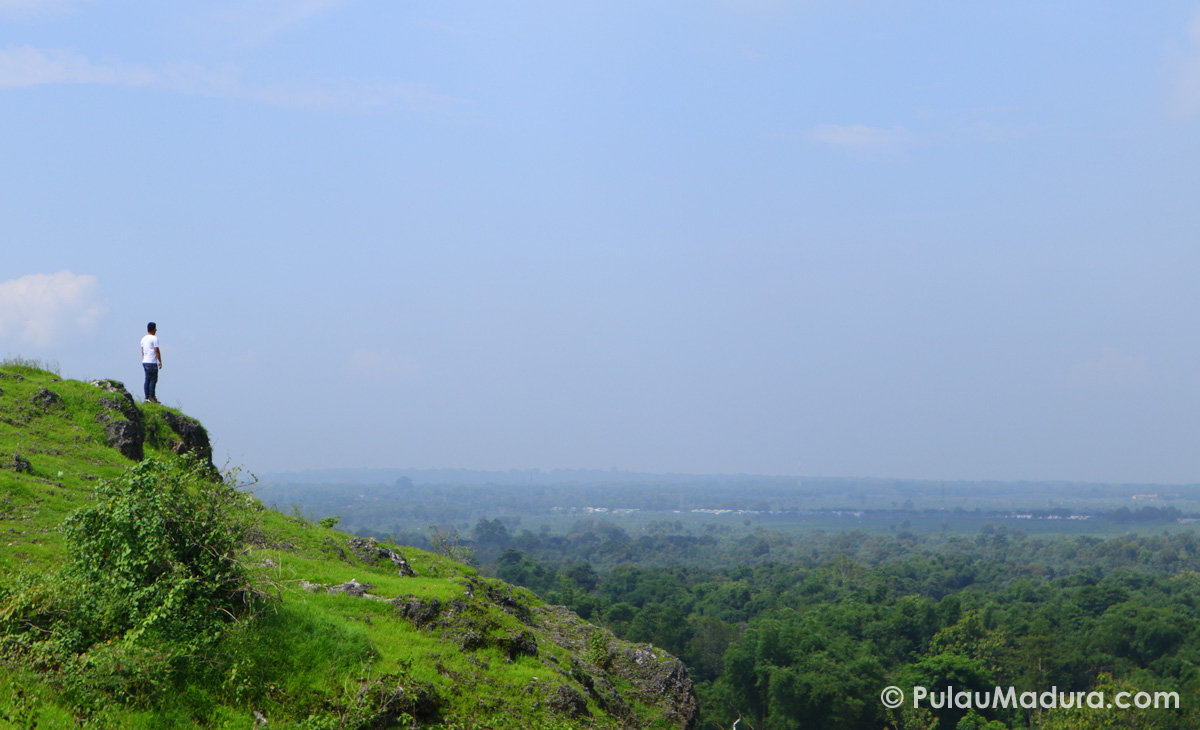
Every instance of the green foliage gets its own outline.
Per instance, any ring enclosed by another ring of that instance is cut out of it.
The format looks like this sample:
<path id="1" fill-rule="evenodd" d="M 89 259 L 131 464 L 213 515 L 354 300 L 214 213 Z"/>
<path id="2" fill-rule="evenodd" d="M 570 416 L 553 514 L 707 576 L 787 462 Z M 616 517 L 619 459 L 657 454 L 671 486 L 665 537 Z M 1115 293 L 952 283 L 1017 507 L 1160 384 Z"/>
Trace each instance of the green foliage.
<path id="1" fill-rule="evenodd" d="M 601 631 L 593 631 L 587 635 L 587 642 L 584 655 L 589 662 L 603 669 L 608 669 L 611 665 L 613 657 L 607 636 Z"/>
<path id="2" fill-rule="evenodd" d="M 23 576 L 0 599 L 0 646 L 8 657 L 18 656 L 51 674 L 57 683 L 79 699 L 107 697 L 138 704 L 148 702 L 170 687 L 174 676 L 188 673 L 199 658 L 209 657 L 231 623 L 250 608 L 247 574 L 236 558 L 249 522 L 247 496 L 236 489 L 232 480 L 211 480 L 206 464 L 186 457 L 168 460 L 148 459 L 128 469 L 122 476 L 99 485 L 96 504 L 76 511 L 63 524 L 70 558 L 64 567 L 43 577 Z"/>
<path id="3" fill-rule="evenodd" d="M 293 503 L 290 509 L 290 513 L 292 520 L 303 526 L 307 526 L 314 521 L 314 516 L 311 510 L 306 514 L 304 506 L 299 503 Z"/>
<path id="4" fill-rule="evenodd" d="M 340 521 L 340 516 L 335 516 L 322 517 L 318 522 L 319 526 L 328 529 L 333 529 Z"/>
<path id="5" fill-rule="evenodd" d="M 754 565 L 748 552 L 735 552 L 705 567 L 624 565 L 605 570 L 582 571 L 574 546 L 601 545 L 608 539 L 595 532 L 590 539 L 540 538 L 563 547 L 556 562 L 509 547 L 489 566 L 500 576 L 543 592 L 547 600 L 579 610 L 623 638 L 651 642 L 685 659 L 701 700 L 702 723 L 728 727 L 741 715 L 744 727 L 869 727 L 887 722 L 905 730 L 956 730 L 974 725 L 987 729 L 1036 727 L 1039 720 L 1023 710 L 936 711 L 907 708 L 882 714 L 876 696 L 885 685 L 972 688 L 1012 685 L 1022 691 L 1078 691 L 1092 685 L 1098 667 L 1108 669 L 1133 686 L 1179 692 L 1186 704 L 1182 710 L 1147 715 L 1157 730 L 1200 727 L 1200 711 L 1185 700 L 1200 694 L 1200 576 L 1193 568 L 1200 557 L 1200 540 L 1192 533 L 1050 540 L 1012 539 L 995 530 L 974 540 L 952 538 L 936 543 L 855 533 L 817 535 L 805 541 L 805 559 Z M 1078 713 L 1057 722 L 1103 727 L 1102 719 Z M 518 536 L 512 545 L 533 544 Z"/>
<path id="6" fill-rule="evenodd" d="M 64 522 L 64 530 L 72 550 L 66 578 L 89 587 L 96 598 L 96 621 L 104 632 L 134 640 L 145 631 L 195 648 L 216 638 L 227 621 L 246 609 L 247 576 L 236 555 L 248 526 L 250 499 L 236 489 L 232 479 L 211 481 L 201 462 L 185 457 L 172 463 L 151 458 L 134 466 L 123 477 L 100 485 L 97 504 L 76 512 Z"/>
<path id="7" fill-rule="evenodd" d="M 1007 725 L 995 720 L 990 721 L 980 715 L 974 710 L 969 710 L 957 723 L 954 730 L 1008 730 Z"/>
<path id="8" fill-rule="evenodd" d="M 1052 709 L 1046 712 L 1039 730 L 1124 730 L 1128 728 L 1145 728 L 1152 729 L 1182 727 L 1193 728 L 1195 724 L 1189 724 L 1180 709 L 1150 706 L 1141 710 L 1132 704 L 1132 696 L 1141 691 L 1153 692 L 1157 688 L 1148 683 L 1116 679 L 1111 674 L 1101 673 L 1089 690 L 1103 693 L 1105 703 L 1113 703 L 1120 692 L 1128 692 L 1131 697 L 1121 701 L 1130 706 L 1124 709 L 1108 707 L 1094 708 L 1087 705 Z"/>
<path id="9" fill-rule="evenodd" d="M 429 525 L 429 531 L 431 548 L 435 554 L 447 557 L 455 561 L 471 565 L 475 564 L 475 552 L 470 546 L 459 544 L 459 534 L 456 529 L 434 525 Z"/>
<path id="10" fill-rule="evenodd" d="M 496 550 L 502 550 L 508 545 L 510 538 L 507 528 L 500 519 L 489 520 L 481 518 L 472 531 L 472 539 L 478 547 Z"/>

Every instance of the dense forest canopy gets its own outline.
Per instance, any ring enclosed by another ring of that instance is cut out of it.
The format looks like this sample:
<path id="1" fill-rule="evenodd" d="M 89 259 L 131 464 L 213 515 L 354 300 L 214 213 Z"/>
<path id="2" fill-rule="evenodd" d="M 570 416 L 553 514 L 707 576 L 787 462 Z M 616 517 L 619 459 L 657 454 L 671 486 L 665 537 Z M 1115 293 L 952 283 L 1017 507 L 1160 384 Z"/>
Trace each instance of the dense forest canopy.
<path id="1" fill-rule="evenodd" d="M 704 728 L 783 728 L 967 730 L 1145 728 L 1195 728 L 1200 722 L 1200 538 L 1194 533 L 1194 503 L 1186 489 L 1155 492 L 1139 486 L 1069 485 L 1051 493 L 1030 485 L 973 493 L 963 485 L 879 481 L 790 484 L 747 478 L 723 484 L 671 481 L 651 488 L 618 482 L 566 485 L 418 485 L 405 476 L 389 486 L 270 485 L 267 496 L 292 497 L 294 511 L 341 515 L 349 530 L 429 546 L 474 561 L 503 580 L 526 586 L 633 641 L 653 643 L 682 657 L 698 684 Z M 887 686 L 985 693 L 1004 686 L 1018 693 L 1056 691 L 1069 699 L 1057 706 L 885 707 L 879 694 Z M 1086 693 L 1175 696 L 1178 705 L 1099 709 L 1078 705 Z"/>

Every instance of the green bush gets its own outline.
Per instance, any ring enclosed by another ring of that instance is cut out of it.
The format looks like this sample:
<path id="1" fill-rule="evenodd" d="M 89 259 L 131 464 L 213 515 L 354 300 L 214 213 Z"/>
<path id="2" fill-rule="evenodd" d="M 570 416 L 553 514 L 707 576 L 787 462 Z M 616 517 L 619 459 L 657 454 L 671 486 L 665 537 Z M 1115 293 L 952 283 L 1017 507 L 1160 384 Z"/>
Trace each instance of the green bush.
<path id="1" fill-rule="evenodd" d="M 130 632 L 129 639 L 148 631 L 164 639 L 198 645 L 216 637 L 224 624 L 245 608 L 247 577 L 236 555 L 244 541 L 248 501 L 229 480 L 210 481 L 203 463 L 186 457 L 171 462 L 149 459 L 129 469 L 124 476 L 100 486 L 96 505 L 75 512 L 63 524 L 70 547 L 69 577 L 90 587 L 97 603 L 95 620 L 110 634 Z"/>
<path id="2" fill-rule="evenodd" d="M 170 685 L 171 679 L 194 665 L 203 666 L 230 624 L 250 609 L 252 595 L 245 569 L 236 559 L 251 519 L 250 498 L 236 489 L 232 479 L 213 479 L 205 463 L 187 456 L 165 460 L 147 459 L 98 488 L 95 503 L 72 514 L 63 524 L 69 551 L 68 563 L 58 572 L 42 576 L 23 576 L 13 585 L 0 591 L 0 652 L 50 675 L 64 688 L 85 698 L 98 695 L 136 702 L 147 701 Z"/>

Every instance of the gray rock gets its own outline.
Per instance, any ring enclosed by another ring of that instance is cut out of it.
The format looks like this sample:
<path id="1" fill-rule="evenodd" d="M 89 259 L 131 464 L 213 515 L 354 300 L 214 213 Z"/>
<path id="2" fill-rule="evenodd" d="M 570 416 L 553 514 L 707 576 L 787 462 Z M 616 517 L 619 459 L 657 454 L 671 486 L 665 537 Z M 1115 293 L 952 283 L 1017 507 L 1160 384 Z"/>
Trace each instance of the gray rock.
<path id="1" fill-rule="evenodd" d="M 598 706 L 606 712 L 630 723 L 634 722 L 635 715 L 630 709 L 630 703 L 640 703 L 661 708 L 667 721 L 681 730 L 695 730 L 698 717 L 698 703 L 692 681 L 681 661 L 663 652 L 642 645 L 613 652 L 610 667 L 599 667 L 588 664 L 574 668 L 570 676 L 584 687 Z M 533 609 L 536 621 L 542 630 L 542 637 L 580 657 L 585 657 L 590 636 L 596 631 L 608 631 L 591 626 L 563 606 L 541 606 Z"/>
<path id="2" fill-rule="evenodd" d="M 123 455 L 132 460 L 139 461 L 144 458 L 145 431 L 141 412 L 137 407 L 132 397 L 121 382 L 113 380 L 98 380 L 91 383 L 106 392 L 111 393 L 113 397 L 101 397 L 100 402 L 101 409 L 95 419 L 104 426 L 107 444 L 119 450 Z"/>
<path id="3" fill-rule="evenodd" d="M 538 656 L 538 646 L 536 636 L 529 631 L 522 631 L 515 634 L 510 632 L 505 636 L 496 638 L 494 643 L 504 652 L 511 662 L 520 656 L 529 656 L 534 657 Z"/>
<path id="4" fill-rule="evenodd" d="M 389 548 L 378 545 L 374 538 L 352 538 L 347 541 L 347 545 L 351 548 L 359 559 L 368 565 L 373 566 L 381 560 L 388 560 L 398 567 L 398 574 L 402 577 L 415 577 L 416 573 L 407 562 L 405 558 Z"/>
<path id="5" fill-rule="evenodd" d="M 38 392 L 33 398 L 33 403 L 47 409 L 53 407 L 62 405 L 62 397 L 56 393 L 45 388 L 40 388 Z"/>
<path id="6" fill-rule="evenodd" d="M 563 684 L 558 686 L 545 703 L 558 714 L 574 720 L 592 714 L 588 711 L 586 698 L 576 690 L 568 685 Z"/>
<path id="7" fill-rule="evenodd" d="M 414 596 L 399 596 L 391 602 L 396 606 L 397 614 L 411 621 L 416 627 L 421 628 L 429 625 L 438 619 L 442 612 L 442 603 L 435 598 L 425 602 Z"/>
<path id="8" fill-rule="evenodd" d="M 4 464 L 5 467 L 10 468 L 14 471 L 20 473 L 32 473 L 32 467 L 30 462 L 19 454 L 18 453 L 14 453 L 8 463 Z"/>
<path id="9" fill-rule="evenodd" d="M 345 583 L 336 585 L 328 586 L 326 590 L 330 593 L 341 593 L 357 597 L 363 597 L 367 596 L 369 590 L 376 587 L 368 583 L 359 583 L 354 579 Z"/>
<path id="10" fill-rule="evenodd" d="M 326 539 L 323 544 L 325 546 L 331 548 L 332 551 L 336 553 L 341 560 L 350 564 L 353 565 L 353 562 L 346 553 L 344 549 L 331 539 Z"/>
<path id="11" fill-rule="evenodd" d="M 667 708 L 667 718 L 685 728 L 694 728 L 698 715 L 699 705 L 694 693 L 694 687 L 686 668 L 680 660 L 664 653 L 663 657 L 649 648 L 640 648 L 626 653 L 618 660 L 616 672 L 633 682 L 634 686 L 650 697 L 671 698 Z"/>
<path id="12" fill-rule="evenodd" d="M 194 453 L 204 460 L 212 471 L 217 471 L 212 461 L 212 449 L 209 437 L 206 430 L 197 420 L 168 411 L 162 411 L 161 416 L 180 439 L 171 447 L 176 454 Z"/>
<path id="13" fill-rule="evenodd" d="M 407 715 L 407 720 L 418 719 L 422 724 L 437 717 L 442 702 L 433 684 L 406 677 L 402 678 L 388 677 L 397 682 L 392 688 L 382 682 L 369 685 L 360 691 L 372 705 L 381 708 L 381 712 L 375 716 L 369 724 L 362 726 L 368 728 L 385 728 L 398 727 L 401 717 Z"/>

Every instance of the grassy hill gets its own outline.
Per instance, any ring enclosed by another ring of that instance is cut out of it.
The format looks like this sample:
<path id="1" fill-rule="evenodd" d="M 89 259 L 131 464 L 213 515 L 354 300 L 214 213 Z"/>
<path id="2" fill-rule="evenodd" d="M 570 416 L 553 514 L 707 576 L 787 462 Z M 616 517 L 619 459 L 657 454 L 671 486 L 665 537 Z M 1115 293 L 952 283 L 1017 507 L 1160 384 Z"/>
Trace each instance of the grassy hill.
<path id="1" fill-rule="evenodd" d="M 207 435 L 199 423 L 166 406 L 135 403 L 120 383 L 65 381 L 52 372 L 11 360 L 0 371 L 0 728 L 306 728 L 688 728 L 695 724 L 696 702 L 683 664 L 660 650 L 617 640 L 610 633 L 443 555 L 355 538 L 324 525 L 265 509 L 233 475 L 213 469 Z"/>

